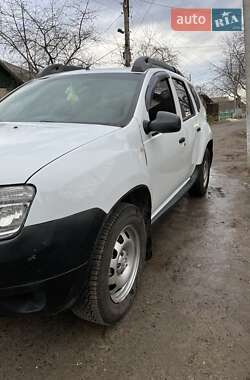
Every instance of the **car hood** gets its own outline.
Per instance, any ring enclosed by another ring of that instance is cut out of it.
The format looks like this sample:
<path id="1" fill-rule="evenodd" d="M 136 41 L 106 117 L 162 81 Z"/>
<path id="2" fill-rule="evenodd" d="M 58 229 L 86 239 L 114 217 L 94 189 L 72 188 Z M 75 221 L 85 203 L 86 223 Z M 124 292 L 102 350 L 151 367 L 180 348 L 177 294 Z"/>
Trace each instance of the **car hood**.
<path id="1" fill-rule="evenodd" d="M 87 144 L 107 134 L 117 131 L 117 127 L 103 125 L 85 124 L 71 124 L 47 123 L 10 123 L 0 122 L 0 185 L 9 184 L 24 183 L 37 171 L 51 162 L 77 148 Z"/>

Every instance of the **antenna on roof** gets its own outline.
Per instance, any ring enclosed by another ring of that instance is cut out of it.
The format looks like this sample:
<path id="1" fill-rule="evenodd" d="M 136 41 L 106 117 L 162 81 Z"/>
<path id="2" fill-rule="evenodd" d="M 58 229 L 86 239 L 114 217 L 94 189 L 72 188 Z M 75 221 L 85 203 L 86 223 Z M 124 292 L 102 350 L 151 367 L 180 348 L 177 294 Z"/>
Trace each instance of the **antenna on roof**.
<path id="1" fill-rule="evenodd" d="M 180 75 L 183 76 L 183 74 L 176 68 L 159 60 L 144 56 L 143 57 L 139 57 L 134 63 L 132 68 L 132 72 L 144 72 L 149 69 L 152 68 L 163 68 L 170 71 L 175 72 L 175 73 Z"/>

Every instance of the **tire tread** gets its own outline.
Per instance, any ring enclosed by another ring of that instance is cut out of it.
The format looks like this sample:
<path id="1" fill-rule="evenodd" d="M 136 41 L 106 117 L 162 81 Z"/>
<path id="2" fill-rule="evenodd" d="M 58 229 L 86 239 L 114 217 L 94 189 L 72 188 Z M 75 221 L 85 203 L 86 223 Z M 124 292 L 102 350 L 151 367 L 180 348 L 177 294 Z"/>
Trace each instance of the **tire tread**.
<path id="1" fill-rule="evenodd" d="M 114 225 L 126 209 L 131 207 L 131 204 L 127 203 L 121 203 L 111 214 L 105 222 L 96 241 L 93 252 L 90 274 L 87 290 L 81 295 L 78 301 L 72 309 L 73 313 L 80 318 L 98 324 L 104 325 L 108 325 L 103 319 L 100 312 L 98 304 L 97 285 L 98 287 L 98 276 L 100 269 L 102 261 L 105 245 Z"/>

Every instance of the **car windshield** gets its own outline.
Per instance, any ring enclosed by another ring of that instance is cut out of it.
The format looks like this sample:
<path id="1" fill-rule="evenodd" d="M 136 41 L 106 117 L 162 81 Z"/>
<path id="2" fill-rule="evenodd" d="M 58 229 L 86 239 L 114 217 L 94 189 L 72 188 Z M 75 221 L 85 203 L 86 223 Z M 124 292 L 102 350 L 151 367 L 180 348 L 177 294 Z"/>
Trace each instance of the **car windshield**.
<path id="1" fill-rule="evenodd" d="M 57 75 L 43 78 L 30 82 L 8 96 L 0 102 L 0 122 L 41 122 L 99 124 L 118 126 L 125 126 L 131 119 L 134 112 L 144 75 L 135 73 L 116 73 L 78 74 Z"/>

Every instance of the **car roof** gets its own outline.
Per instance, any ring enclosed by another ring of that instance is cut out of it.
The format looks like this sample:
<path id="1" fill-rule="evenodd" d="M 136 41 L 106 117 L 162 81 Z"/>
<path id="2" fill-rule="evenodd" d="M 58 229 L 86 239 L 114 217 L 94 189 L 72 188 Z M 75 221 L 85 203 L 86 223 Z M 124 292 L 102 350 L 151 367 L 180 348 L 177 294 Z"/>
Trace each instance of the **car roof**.
<path id="1" fill-rule="evenodd" d="M 137 74 L 145 76 L 148 74 L 150 76 L 156 73 L 165 72 L 171 77 L 189 82 L 185 77 L 174 72 L 163 68 L 150 68 L 143 72 L 135 71 L 131 71 L 131 68 L 107 68 L 103 69 L 95 69 L 87 70 L 83 69 L 70 71 L 66 71 L 58 73 L 51 74 L 46 76 L 47 77 L 55 77 L 78 75 L 83 75 L 104 74 L 124 74 L 129 75 L 127 74 L 133 75 Z"/>

